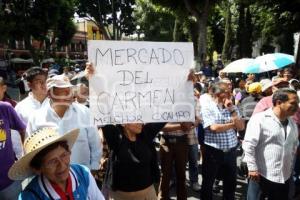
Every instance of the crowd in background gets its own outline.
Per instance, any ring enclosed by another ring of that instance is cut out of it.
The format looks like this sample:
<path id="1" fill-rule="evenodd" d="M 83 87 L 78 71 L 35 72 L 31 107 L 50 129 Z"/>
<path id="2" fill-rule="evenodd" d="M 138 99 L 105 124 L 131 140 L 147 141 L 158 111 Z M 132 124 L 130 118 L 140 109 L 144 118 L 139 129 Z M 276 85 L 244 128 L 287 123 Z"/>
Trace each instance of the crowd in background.
<path id="1" fill-rule="evenodd" d="M 157 199 L 166 200 L 170 199 L 170 187 L 175 183 L 177 200 L 187 200 L 187 187 L 191 187 L 194 191 L 199 192 L 199 198 L 203 200 L 213 200 L 213 193 L 218 193 L 222 181 L 223 200 L 234 200 L 237 183 L 237 175 L 248 177 L 247 199 L 293 199 L 297 194 L 297 187 L 299 183 L 300 163 L 298 152 L 298 128 L 300 124 L 300 112 L 298 108 L 300 89 L 300 82 L 290 65 L 278 71 L 264 74 L 227 74 L 222 72 L 223 64 L 219 59 L 215 66 L 209 61 L 205 62 L 199 71 L 192 71 L 187 80 L 194 83 L 195 109 L 195 122 L 163 123 L 107 125 L 103 127 L 97 127 L 90 123 L 88 77 L 93 75 L 93 65 L 87 64 L 87 69 L 75 67 L 65 67 L 61 70 L 55 68 L 43 69 L 39 67 L 32 67 L 26 71 L 19 81 L 21 100 L 18 102 L 9 97 L 7 81 L 0 76 L 0 158 L 1 162 L 0 189 L 0 199 L 47 199 L 97 199 L 152 200 Z M 243 160 L 240 166 L 237 165 L 237 151 L 243 151 Z M 202 183 L 198 179 L 200 162 L 202 166 Z M 155 148 L 155 138 L 159 138 L 159 149 Z M 188 178 L 185 172 L 188 164 Z"/>

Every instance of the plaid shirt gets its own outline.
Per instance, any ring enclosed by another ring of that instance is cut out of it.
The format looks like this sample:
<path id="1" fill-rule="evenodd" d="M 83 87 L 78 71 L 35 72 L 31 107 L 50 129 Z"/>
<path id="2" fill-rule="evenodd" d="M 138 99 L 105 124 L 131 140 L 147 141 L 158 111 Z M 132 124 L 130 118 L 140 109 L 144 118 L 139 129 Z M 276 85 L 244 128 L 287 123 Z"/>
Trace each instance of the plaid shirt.
<path id="1" fill-rule="evenodd" d="M 238 142 L 236 132 L 234 129 L 228 129 L 227 131 L 223 132 L 214 133 L 209 130 L 208 127 L 214 124 L 225 124 L 230 122 L 231 120 L 231 116 L 230 112 L 226 109 L 219 108 L 217 104 L 213 101 L 211 103 L 210 101 L 209 106 L 202 105 L 201 109 L 201 113 L 203 122 L 203 126 L 205 130 L 205 138 L 204 142 L 208 145 L 221 150 L 226 150 L 231 148 L 236 147 Z M 238 109 L 235 106 L 235 109 L 239 116 L 239 114 Z"/>

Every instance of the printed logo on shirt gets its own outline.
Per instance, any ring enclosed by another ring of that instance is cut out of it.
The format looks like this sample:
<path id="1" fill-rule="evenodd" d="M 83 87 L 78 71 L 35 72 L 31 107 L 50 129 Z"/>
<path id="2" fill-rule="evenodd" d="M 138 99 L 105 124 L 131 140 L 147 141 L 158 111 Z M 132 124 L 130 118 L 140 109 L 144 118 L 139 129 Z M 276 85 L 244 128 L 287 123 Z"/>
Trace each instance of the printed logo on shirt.
<path id="1" fill-rule="evenodd" d="M 5 130 L 4 129 L 0 129 L 0 150 L 5 148 L 6 139 L 7 139 L 6 135 L 7 135 Z"/>

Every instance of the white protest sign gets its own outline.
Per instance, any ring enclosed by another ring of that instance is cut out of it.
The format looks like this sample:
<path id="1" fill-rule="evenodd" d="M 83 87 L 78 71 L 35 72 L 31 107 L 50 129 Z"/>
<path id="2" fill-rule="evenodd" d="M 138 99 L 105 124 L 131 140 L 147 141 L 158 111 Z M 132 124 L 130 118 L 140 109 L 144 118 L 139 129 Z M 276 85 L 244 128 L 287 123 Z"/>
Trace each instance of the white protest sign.
<path id="1" fill-rule="evenodd" d="M 193 61 L 193 47 L 192 43 L 156 42 L 111 41 L 88 41 L 88 54 L 89 62 L 92 62 L 96 72 L 90 81 L 90 108 L 92 120 L 96 125 L 132 123 L 165 122 L 176 122 L 195 121 L 193 87 L 191 81 L 186 81 Z"/>

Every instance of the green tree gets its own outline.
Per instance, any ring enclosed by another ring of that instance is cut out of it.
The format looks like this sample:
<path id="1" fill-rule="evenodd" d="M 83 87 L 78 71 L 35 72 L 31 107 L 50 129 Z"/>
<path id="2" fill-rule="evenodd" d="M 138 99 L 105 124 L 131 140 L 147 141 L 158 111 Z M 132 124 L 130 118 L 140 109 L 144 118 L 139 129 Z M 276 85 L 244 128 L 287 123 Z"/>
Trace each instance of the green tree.
<path id="1" fill-rule="evenodd" d="M 143 39 L 147 41 L 172 41 L 173 39 L 173 29 L 175 25 L 175 18 L 172 14 L 168 9 L 165 9 L 160 6 L 154 5 L 148 0 L 137 0 L 136 5 L 137 3 L 137 5 L 134 12 L 134 16 L 136 20 L 136 23 L 140 26 L 140 30 L 137 30 L 139 35 L 142 33 L 144 34 L 144 38 Z"/>
<path id="2" fill-rule="evenodd" d="M 40 59 L 50 54 L 50 46 L 67 45 L 71 40 L 76 30 L 74 23 L 72 21 L 74 14 L 74 4 L 73 0 L 22 0 L 24 1 L 16 0 L 2 1 L 0 16 L 0 29 L 6 32 L 0 38 L 3 42 L 8 41 L 21 40 L 25 42 L 25 48 L 30 50 L 31 55 L 37 65 Z M 40 49 L 36 49 L 32 46 L 31 39 L 34 39 L 40 41 Z M 44 43 L 46 44 L 46 50 L 42 53 L 41 48 Z"/>
<path id="3" fill-rule="evenodd" d="M 207 51 L 207 24 L 210 11 L 213 6 L 217 1 L 218 0 L 207 0 L 203 1 L 189 0 L 152 0 L 152 2 L 158 5 L 168 8 L 174 12 L 174 14 L 180 17 L 184 15 L 187 17 L 190 16 L 194 18 L 197 24 L 198 31 L 198 36 L 197 41 L 192 41 L 198 43 L 197 45 L 197 49 L 194 49 L 194 50 L 199 58 L 200 62 L 201 62 L 206 59 Z"/>
<path id="4" fill-rule="evenodd" d="M 133 13 L 135 2 L 134 0 L 76 0 L 76 10 L 77 14 L 81 17 L 86 17 L 93 21 L 98 27 L 101 32 L 104 36 L 105 39 L 121 39 L 123 34 L 128 35 L 132 34 L 135 30 L 135 22 L 133 17 Z"/>

